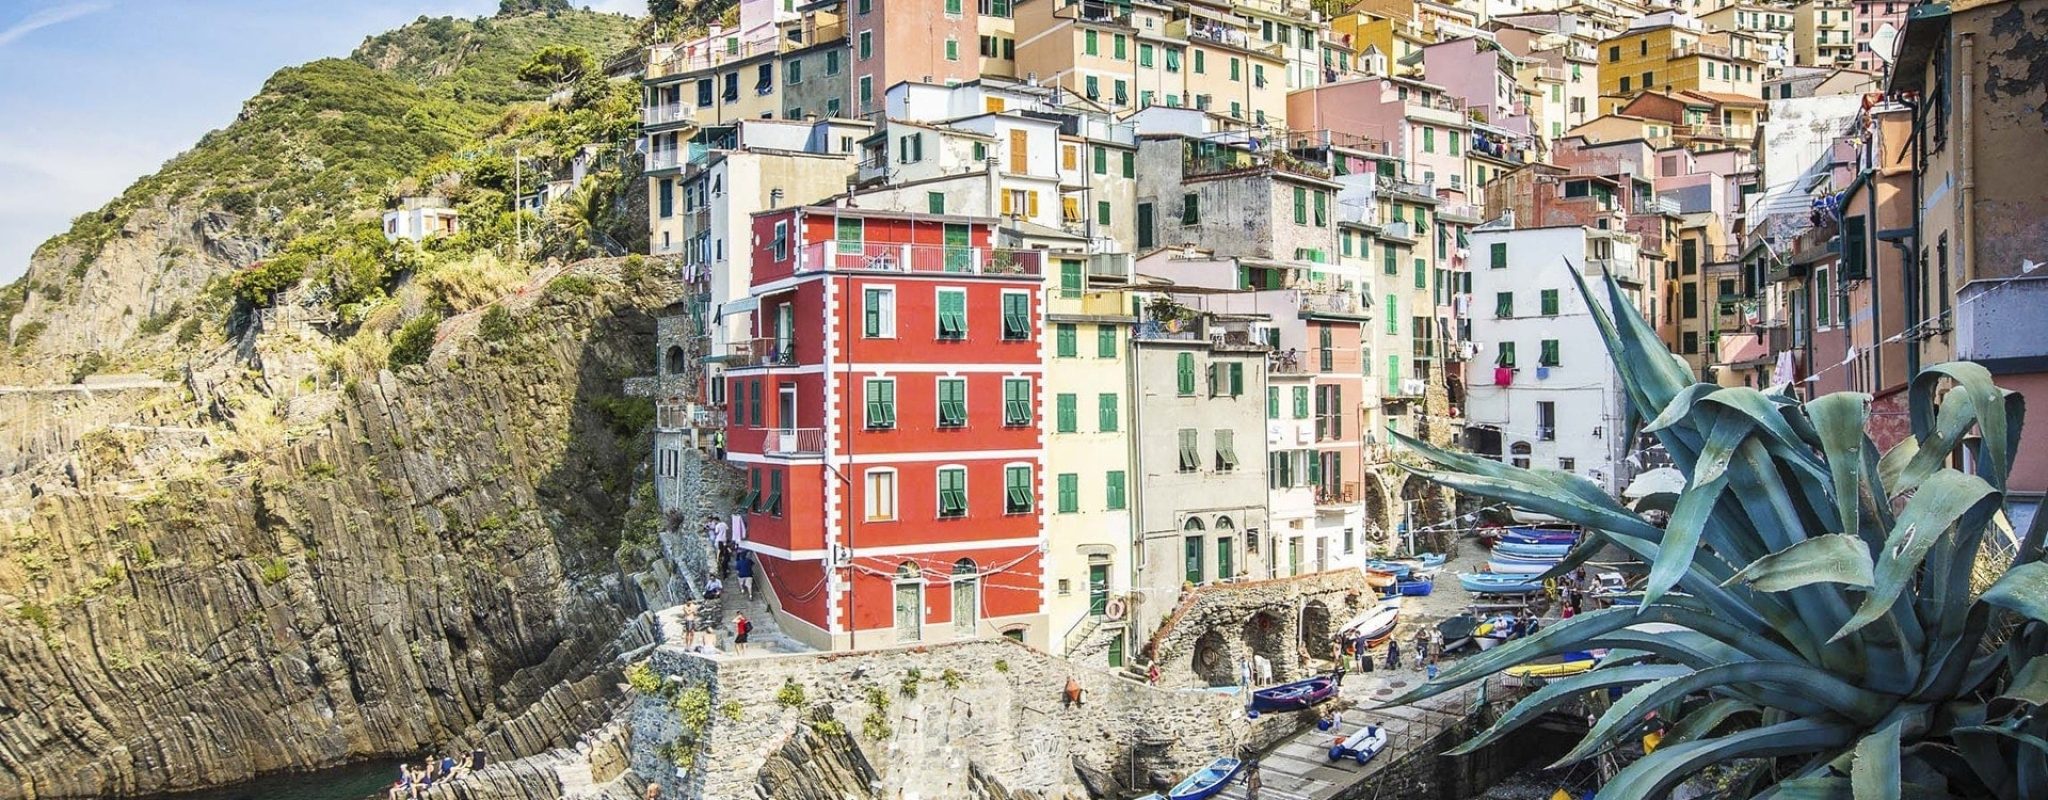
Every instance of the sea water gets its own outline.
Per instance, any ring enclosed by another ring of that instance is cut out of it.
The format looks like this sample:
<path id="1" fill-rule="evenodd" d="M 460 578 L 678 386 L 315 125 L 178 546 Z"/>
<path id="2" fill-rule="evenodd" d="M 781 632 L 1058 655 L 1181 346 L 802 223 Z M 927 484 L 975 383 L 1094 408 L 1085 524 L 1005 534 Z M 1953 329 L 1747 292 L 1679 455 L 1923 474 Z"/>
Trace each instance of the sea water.
<path id="1" fill-rule="evenodd" d="M 399 762 L 379 760 L 311 772 L 270 775 L 227 786 L 158 796 L 150 800 L 373 800 L 383 800 L 398 776 Z"/>

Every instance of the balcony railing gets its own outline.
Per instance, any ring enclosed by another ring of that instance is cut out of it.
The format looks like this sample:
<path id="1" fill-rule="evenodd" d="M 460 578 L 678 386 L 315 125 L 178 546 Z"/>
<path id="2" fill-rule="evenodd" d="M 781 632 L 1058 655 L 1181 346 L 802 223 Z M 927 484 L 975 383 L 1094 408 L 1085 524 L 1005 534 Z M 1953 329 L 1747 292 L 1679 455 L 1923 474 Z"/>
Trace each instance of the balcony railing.
<path id="1" fill-rule="evenodd" d="M 1422 182 L 1396 178 L 1380 177 L 1378 181 L 1379 188 L 1384 191 L 1422 197 L 1435 197 L 1435 186 L 1433 182 Z"/>
<path id="2" fill-rule="evenodd" d="M 1106 0 L 1082 0 L 1073 6 L 1076 18 L 1087 22 L 1129 25 L 1132 10 L 1129 3 L 1110 2 Z"/>
<path id="3" fill-rule="evenodd" d="M 1483 221 L 1483 211 L 1477 204 L 1458 202 L 1444 202 L 1439 204 L 1437 211 L 1438 216 L 1461 220 L 1474 221 Z"/>
<path id="4" fill-rule="evenodd" d="M 1681 205 L 1676 199 L 1657 197 L 1639 197 L 1634 200 L 1634 211 L 1638 214 L 1676 214 L 1681 212 Z"/>
<path id="5" fill-rule="evenodd" d="M 1300 296 L 1300 309 L 1305 312 L 1314 313 L 1361 315 L 1367 312 L 1362 301 L 1349 293 L 1333 291 L 1314 293 L 1305 293 Z"/>
<path id="6" fill-rule="evenodd" d="M 675 104 L 657 104 L 643 107 L 643 125 L 653 126 L 692 121 L 694 119 L 696 107 L 677 103 Z"/>
<path id="7" fill-rule="evenodd" d="M 1381 229 L 1382 236 L 1403 239 L 1415 239 L 1412 223 L 1405 221 L 1397 221 L 1383 225 Z"/>
<path id="8" fill-rule="evenodd" d="M 764 337 L 727 344 L 723 361 L 730 368 L 765 366 L 791 366 L 797 364 L 797 347 L 794 340 L 771 337 Z"/>
<path id="9" fill-rule="evenodd" d="M 1343 505 L 1358 502 L 1359 494 L 1359 484 L 1355 482 L 1345 482 L 1332 486 L 1316 486 L 1316 501 L 1319 506 Z"/>
<path id="10" fill-rule="evenodd" d="M 1313 371 L 1309 367 L 1310 357 L 1306 354 L 1291 349 L 1287 351 L 1278 351 L 1267 353 L 1268 374 L 1289 375 L 1300 375 L 1309 374 Z"/>
<path id="11" fill-rule="evenodd" d="M 679 168 L 688 161 L 688 152 L 680 149 L 661 149 L 649 151 L 645 156 L 645 169 L 649 171 Z"/>
<path id="12" fill-rule="evenodd" d="M 766 429 L 762 442 L 763 455 L 788 457 L 793 456 L 822 454 L 825 448 L 825 431 L 817 428 Z"/>
<path id="13" fill-rule="evenodd" d="M 1256 153 L 1210 142 L 1190 141 L 1184 145 L 1183 176 L 1189 178 L 1226 174 L 1268 167 L 1283 171 L 1319 179 L 1330 179 L 1330 171 L 1284 152 Z"/>
<path id="14" fill-rule="evenodd" d="M 799 248 L 796 255 L 796 271 L 800 273 L 845 270 L 1036 276 L 1043 274 L 1045 252 L 1032 249 L 997 249 L 935 245 L 875 243 L 845 243 L 833 241 L 813 243 Z"/>
<path id="15" fill-rule="evenodd" d="M 1669 58 L 1679 58 L 1691 55 L 1703 55 L 1723 57 L 1733 57 L 1733 52 L 1729 47 L 1701 42 L 1695 42 L 1690 44 L 1673 48 L 1670 53 Z"/>

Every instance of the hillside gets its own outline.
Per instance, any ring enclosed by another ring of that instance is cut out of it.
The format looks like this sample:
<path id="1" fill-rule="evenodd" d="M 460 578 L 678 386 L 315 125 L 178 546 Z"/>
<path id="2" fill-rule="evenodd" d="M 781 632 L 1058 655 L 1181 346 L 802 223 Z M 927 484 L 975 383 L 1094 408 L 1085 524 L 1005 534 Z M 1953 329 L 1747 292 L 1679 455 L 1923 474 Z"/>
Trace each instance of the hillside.
<path id="1" fill-rule="evenodd" d="M 631 48 L 650 23 L 527 1 L 546 10 L 477 20 L 425 19 L 367 40 L 350 56 L 279 70 L 233 121 L 38 249 L 27 276 L 0 293 L 11 346 L 0 352 L 0 383 L 35 388 L 0 390 L 0 664 L 0 799 L 134 796 L 480 741 L 504 758 L 565 743 L 606 717 L 617 701 L 614 653 L 635 644 L 629 620 L 662 588 L 645 492 L 651 405 L 623 392 L 623 381 L 651 367 L 655 311 L 676 299 L 655 263 L 617 245 L 646 239 L 632 138 L 639 87 L 580 68 Z M 395 197 L 434 195 L 462 211 L 464 231 L 420 246 L 386 243 L 377 218 Z M 580 155 L 588 178 L 543 212 L 512 213 L 513 176 L 562 175 Z M 520 77 L 544 50 L 560 55 L 563 69 Z"/>

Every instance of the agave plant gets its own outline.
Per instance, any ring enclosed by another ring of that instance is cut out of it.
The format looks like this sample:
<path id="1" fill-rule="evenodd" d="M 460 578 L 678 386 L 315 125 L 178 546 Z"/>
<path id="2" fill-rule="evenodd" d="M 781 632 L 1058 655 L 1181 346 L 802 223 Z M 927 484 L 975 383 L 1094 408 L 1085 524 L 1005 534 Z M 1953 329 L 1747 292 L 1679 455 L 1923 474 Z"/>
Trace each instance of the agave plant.
<path id="1" fill-rule="evenodd" d="M 1913 797 L 2048 798 L 2048 564 L 2041 561 L 2044 514 L 2022 536 L 2003 526 L 2004 489 L 2017 447 L 2024 408 L 2018 396 L 1995 387 L 1984 367 L 1958 361 L 1926 369 L 1909 384 L 1913 436 L 1882 455 L 1866 434 L 1870 396 L 1843 392 L 1802 403 L 1784 393 L 1696 384 L 1609 280 L 1604 288 L 1614 314 L 1590 303 L 1630 401 L 1689 482 L 1667 505 L 1668 522 L 1659 529 L 1584 479 L 1559 471 L 1522 469 L 1400 438 L 1429 462 L 1412 470 L 1440 484 L 1578 523 L 1589 534 L 1549 576 L 1574 569 L 1611 544 L 1649 564 L 1642 605 L 1589 612 L 1463 661 L 1391 702 L 1407 703 L 1477 681 L 1507 667 L 1567 651 L 1610 648 L 1598 669 L 1550 683 L 1525 697 L 1455 753 L 1481 747 L 1551 709 L 1594 692 L 1631 687 L 1607 708 L 1559 765 L 1599 755 L 1635 733 L 1653 709 L 1673 723 L 1657 749 L 1621 770 L 1598 792 L 1601 800 L 1655 798 L 1708 767 L 1739 761 L 1752 797 L 1868 799 Z M 1987 553 L 2013 565 L 1973 588 L 1972 574 Z"/>

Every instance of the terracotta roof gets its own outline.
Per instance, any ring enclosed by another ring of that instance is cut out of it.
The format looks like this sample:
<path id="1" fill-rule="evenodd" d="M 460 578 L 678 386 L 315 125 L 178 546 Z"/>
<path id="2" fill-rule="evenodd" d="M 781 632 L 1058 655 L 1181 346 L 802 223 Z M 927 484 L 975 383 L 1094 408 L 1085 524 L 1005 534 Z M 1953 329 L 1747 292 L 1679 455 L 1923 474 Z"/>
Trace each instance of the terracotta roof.
<path id="1" fill-rule="evenodd" d="M 1704 98 L 1725 105 L 1734 105 L 1750 107 L 1768 107 L 1768 102 L 1760 98 L 1737 94 L 1716 92 L 1707 92 L 1695 90 L 1682 90 L 1678 93 Z"/>

